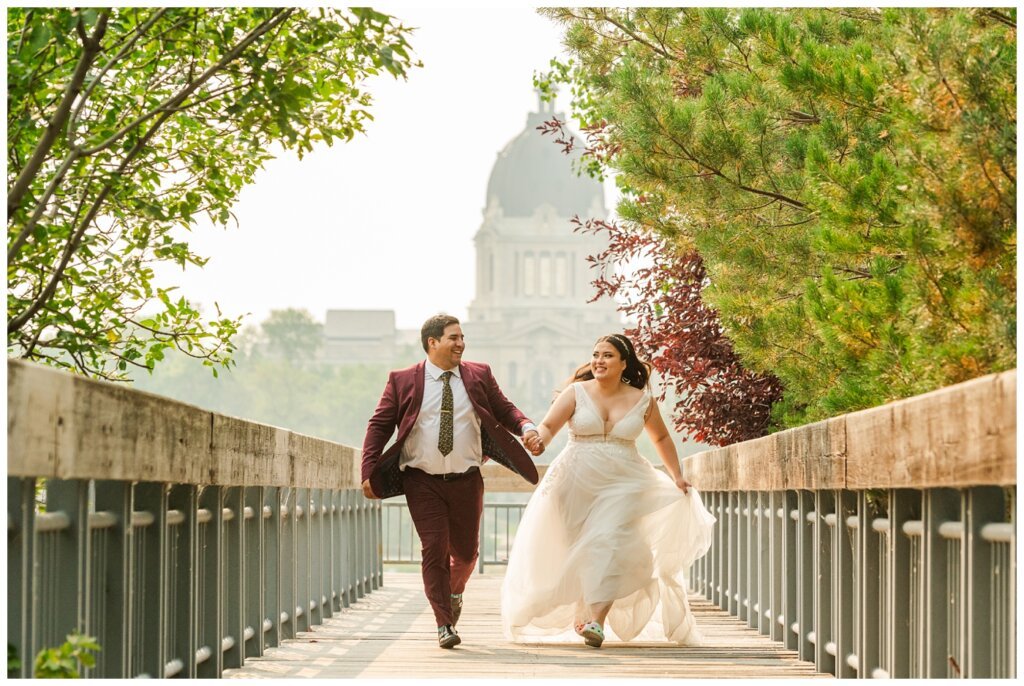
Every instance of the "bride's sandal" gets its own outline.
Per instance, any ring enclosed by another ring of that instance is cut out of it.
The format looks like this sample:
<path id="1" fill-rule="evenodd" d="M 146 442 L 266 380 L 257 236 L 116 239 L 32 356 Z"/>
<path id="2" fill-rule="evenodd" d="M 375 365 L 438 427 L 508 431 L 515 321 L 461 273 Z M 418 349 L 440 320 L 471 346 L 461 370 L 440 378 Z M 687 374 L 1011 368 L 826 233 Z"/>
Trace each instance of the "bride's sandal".
<path id="1" fill-rule="evenodd" d="M 586 645 L 597 648 L 600 648 L 604 640 L 604 635 L 602 626 L 594 620 L 583 625 L 577 629 L 577 633 L 583 637 Z"/>

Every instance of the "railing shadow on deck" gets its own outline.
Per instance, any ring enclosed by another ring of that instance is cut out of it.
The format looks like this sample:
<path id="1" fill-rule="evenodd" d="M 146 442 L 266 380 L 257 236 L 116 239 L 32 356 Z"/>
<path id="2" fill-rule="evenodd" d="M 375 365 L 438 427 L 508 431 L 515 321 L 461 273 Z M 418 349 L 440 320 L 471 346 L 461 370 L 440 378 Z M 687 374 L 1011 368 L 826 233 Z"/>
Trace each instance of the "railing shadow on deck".
<path id="1" fill-rule="evenodd" d="M 414 531 L 410 535 L 409 559 L 394 553 L 380 502 L 365 501 L 358 489 L 358 450 L 224 416 L 127 388 L 8 360 L 8 634 L 22 659 L 22 676 L 30 675 L 32 654 L 77 628 L 98 636 L 103 648 L 97 666 L 85 676 L 216 676 L 315 624 L 383 584 L 383 562 L 415 561 Z M 1015 479 L 1015 371 L 978 379 L 932 393 L 689 457 L 682 466 L 719 520 L 713 549 L 690 570 L 691 585 L 720 607 L 814 663 L 818 670 L 846 677 L 1014 677 L 1016 656 Z M 524 492 L 533 487 L 495 465 L 484 465 L 488 492 Z M 514 536 L 515 522 L 488 547 L 485 516 L 481 564 L 503 564 Z M 37 514 L 33 487 L 39 477 L 47 478 L 46 514 Z"/>

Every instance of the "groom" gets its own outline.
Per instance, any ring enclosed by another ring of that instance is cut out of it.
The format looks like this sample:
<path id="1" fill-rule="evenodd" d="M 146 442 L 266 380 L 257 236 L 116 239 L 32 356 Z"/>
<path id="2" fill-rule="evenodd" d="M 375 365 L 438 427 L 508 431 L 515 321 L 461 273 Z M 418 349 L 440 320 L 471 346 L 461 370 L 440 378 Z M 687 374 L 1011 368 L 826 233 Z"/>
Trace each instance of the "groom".
<path id="1" fill-rule="evenodd" d="M 540 455 L 544 448 L 533 423 L 502 394 L 487 364 L 461 361 L 466 343 L 457 318 L 442 314 L 429 318 L 421 329 L 421 342 L 428 359 L 406 369 L 391 372 L 382 396 L 368 424 L 363 446 L 361 475 L 363 494 L 368 498 L 386 498 L 405 493 L 409 511 L 422 544 L 422 573 L 426 596 L 435 614 L 440 648 L 451 648 L 462 642 L 455 630 L 462 608 L 462 594 L 478 555 L 480 521 L 483 508 L 483 480 L 479 469 L 484 459 L 492 459 L 536 485 L 539 476 L 531 459 L 510 433 L 522 436 L 523 442 L 533 455 Z M 383 449 L 397 428 L 397 440 L 389 449 Z"/>

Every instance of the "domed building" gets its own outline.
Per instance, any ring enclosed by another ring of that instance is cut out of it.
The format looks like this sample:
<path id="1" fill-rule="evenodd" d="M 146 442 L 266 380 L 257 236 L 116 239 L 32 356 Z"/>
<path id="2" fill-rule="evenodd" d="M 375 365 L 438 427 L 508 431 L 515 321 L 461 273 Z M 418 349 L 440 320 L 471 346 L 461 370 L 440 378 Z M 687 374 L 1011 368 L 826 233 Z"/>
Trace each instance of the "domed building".
<path id="1" fill-rule="evenodd" d="M 577 138 L 572 155 L 566 155 L 552 137 L 542 135 L 536 128 L 554 116 L 564 120 L 564 114 L 553 112 L 551 105 L 540 101 L 538 111 L 528 114 L 524 130 L 499 152 L 489 179 L 483 221 L 474 239 L 476 250 L 476 293 L 463 326 L 470 348 L 468 358 L 489 362 L 504 392 L 538 421 L 558 388 L 576 367 L 589 360 L 591 347 L 598 336 L 623 330 L 620 316 L 610 298 L 588 303 L 595 291 L 591 284 L 596 274 L 586 259 L 607 247 L 602 237 L 573 232 L 571 220 L 576 214 L 582 219 L 607 217 L 602 184 L 586 176 L 574 174 L 573 164 L 583 146 Z"/>

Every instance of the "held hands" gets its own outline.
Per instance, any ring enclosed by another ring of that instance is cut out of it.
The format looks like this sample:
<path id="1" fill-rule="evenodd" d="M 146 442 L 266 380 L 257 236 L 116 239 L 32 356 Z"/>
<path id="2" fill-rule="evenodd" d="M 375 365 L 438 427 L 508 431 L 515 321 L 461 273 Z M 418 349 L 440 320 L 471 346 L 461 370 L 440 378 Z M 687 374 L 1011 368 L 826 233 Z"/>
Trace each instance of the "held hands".
<path id="1" fill-rule="evenodd" d="M 362 482 L 362 491 L 364 496 L 368 499 L 379 499 L 377 495 L 373 491 L 368 479 Z"/>
<path id="2" fill-rule="evenodd" d="M 544 452 L 545 447 L 540 437 L 538 432 L 534 430 L 530 430 L 523 434 L 523 445 L 529 450 L 534 457 L 538 456 Z"/>

